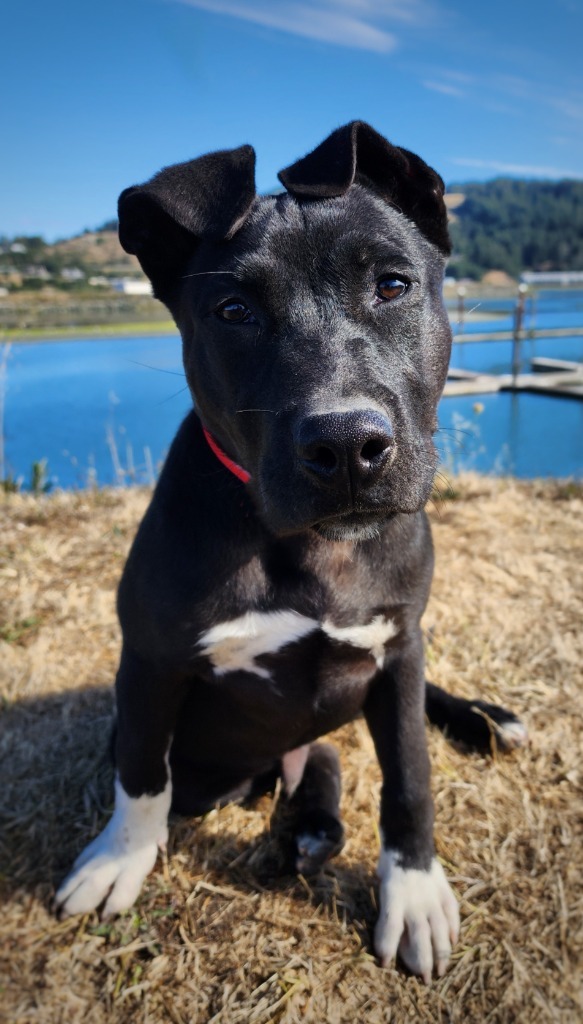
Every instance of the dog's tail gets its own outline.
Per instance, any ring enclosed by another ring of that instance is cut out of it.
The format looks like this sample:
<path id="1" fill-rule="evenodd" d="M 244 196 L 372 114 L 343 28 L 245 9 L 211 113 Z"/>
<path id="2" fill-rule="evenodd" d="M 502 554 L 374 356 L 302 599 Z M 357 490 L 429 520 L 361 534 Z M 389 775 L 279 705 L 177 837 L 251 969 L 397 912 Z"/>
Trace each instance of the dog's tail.
<path id="1" fill-rule="evenodd" d="M 452 743 L 459 744 L 468 750 L 484 753 L 491 752 L 495 749 L 506 752 L 527 743 L 528 735 L 526 727 L 514 713 L 500 706 L 487 703 L 480 700 L 469 700 L 453 696 L 430 682 L 426 682 L 426 714 L 430 723 L 440 729 Z"/>

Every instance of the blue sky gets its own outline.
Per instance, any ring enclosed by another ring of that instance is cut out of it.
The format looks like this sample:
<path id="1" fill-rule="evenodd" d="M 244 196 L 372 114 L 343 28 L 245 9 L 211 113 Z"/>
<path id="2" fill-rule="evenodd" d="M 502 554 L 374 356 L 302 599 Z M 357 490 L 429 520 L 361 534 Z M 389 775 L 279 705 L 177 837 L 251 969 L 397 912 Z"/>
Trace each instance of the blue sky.
<path id="1" fill-rule="evenodd" d="M 583 177 L 583 5 L 577 0 L 492 0 L 480 4 L 457 0 L 76 0 L 8 0 L 3 9 L 0 72 L 0 234 L 41 233 L 54 240 L 114 217 L 117 195 L 124 186 L 146 179 L 162 166 L 214 149 L 251 142 L 258 152 L 258 189 L 273 188 L 278 170 L 313 147 L 336 126 L 355 118 L 365 119 L 394 142 L 416 151 L 440 171 L 446 182 L 487 179 L 502 174 L 535 177 Z"/>

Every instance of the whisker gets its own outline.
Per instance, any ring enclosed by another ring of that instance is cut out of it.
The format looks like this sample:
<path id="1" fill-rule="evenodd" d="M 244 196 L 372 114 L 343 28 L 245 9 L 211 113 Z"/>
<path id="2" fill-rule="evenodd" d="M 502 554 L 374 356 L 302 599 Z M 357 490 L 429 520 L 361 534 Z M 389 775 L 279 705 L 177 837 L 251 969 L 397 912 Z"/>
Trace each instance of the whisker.
<path id="1" fill-rule="evenodd" d="M 217 271 L 213 271 L 197 272 L 190 274 L 182 275 L 181 279 L 185 279 L 197 276 L 221 275 L 235 275 L 236 271 L 222 270 Z"/>
<path id="2" fill-rule="evenodd" d="M 178 391 L 169 396 L 157 403 L 155 407 L 158 407 L 163 404 L 171 400 L 184 392 L 188 390 L 188 385 L 186 385 Z"/>
<path id="3" fill-rule="evenodd" d="M 462 433 L 470 436 L 473 432 L 470 430 L 459 427 L 451 428 L 438 427 L 436 432 L 443 433 L 449 433 L 455 435 Z"/>
<path id="4" fill-rule="evenodd" d="M 168 374 L 180 376 L 184 378 L 185 374 L 182 372 L 169 370 L 165 368 L 155 366 L 131 359 L 126 360 L 138 366 L 140 366 Z"/>
<path id="5" fill-rule="evenodd" d="M 428 504 L 432 505 L 438 518 L 441 519 L 441 508 L 436 502 L 432 496 L 428 500 Z"/>
<path id="6" fill-rule="evenodd" d="M 446 475 L 440 470 L 436 470 L 435 474 L 435 478 L 443 483 L 445 487 L 450 487 L 450 482 Z"/>

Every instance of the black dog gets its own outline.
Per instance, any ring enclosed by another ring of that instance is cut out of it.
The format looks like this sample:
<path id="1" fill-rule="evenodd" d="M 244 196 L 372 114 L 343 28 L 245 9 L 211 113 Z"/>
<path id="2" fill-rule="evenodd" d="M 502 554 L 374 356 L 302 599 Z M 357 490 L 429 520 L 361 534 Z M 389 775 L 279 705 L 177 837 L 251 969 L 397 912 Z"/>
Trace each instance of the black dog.
<path id="1" fill-rule="evenodd" d="M 437 405 L 446 378 L 451 337 L 440 291 L 449 244 L 442 181 L 418 156 L 392 145 L 362 122 L 339 128 L 313 152 L 280 174 L 284 194 L 255 197 L 253 149 L 245 146 L 165 169 L 144 185 L 129 188 L 119 197 L 120 239 L 127 252 L 135 253 L 182 332 L 185 370 L 195 406 L 179 430 L 125 568 L 118 605 L 124 640 L 117 682 L 116 801 L 112 821 L 80 857 L 56 897 L 62 914 L 84 913 L 105 901 L 105 915 L 131 906 L 166 839 L 169 808 L 191 815 L 248 795 L 279 773 L 296 808 L 296 866 L 303 872 L 317 870 L 342 844 L 339 767 L 334 748 L 314 741 L 363 712 L 382 767 L 380 906 L 374 946 L 384 965 L 399 952 L 408 967 L 428 980 L 434 967 L 442 974 L 460 926 L 457 905 L 434 852 L 432 807 L 424 714 L 455 738 L 485 750 L 491 741 L 487 722 L 476 706 L 498 725 L 502 746 L 522 743 L 525 730 L 509 711 L 451 697 L 425 682 L 420 622 L 432 576 L 432 545 L 425 511 L 437 460 L 433 439 Z"/>

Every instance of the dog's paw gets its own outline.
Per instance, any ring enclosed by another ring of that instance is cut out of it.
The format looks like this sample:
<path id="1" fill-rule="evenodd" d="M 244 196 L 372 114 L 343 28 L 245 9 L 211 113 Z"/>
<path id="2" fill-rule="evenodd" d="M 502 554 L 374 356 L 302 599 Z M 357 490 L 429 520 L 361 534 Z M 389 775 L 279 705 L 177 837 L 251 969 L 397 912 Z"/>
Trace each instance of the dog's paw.
<path id="1" fill-rule="evenodd" d="M 101 916 L 108 917 L 126 910 L 135 902 L 145 878 L 154 866 L 159 848 L 164 847 L 168 836 L 167 819 L 171 798 L 171 785 L 169 781 L 162 793 L 131 798 L 116 779 L 115 787 L 116 797 L 114 814 L 105 829 L 90 843 L 76 860 L 71 872 L 62 884 L 55 896 L 54 907 L 61 918 L 96 909 L 106 900 Z"/>
<path id="2" fill-rule="evenodd" d="M 141 845 L 134 845 L 116 830 L 112 821 L 106 828 L 82 853 L 76 860 L 72 870 L 56 893 L 54 905 L 60 918 L 87 912 L 97 908 L 106 900 L 101 916 L 105 918 L 121 912 L 132 906 L 138 896 L 144 880 L 153 868 L 157 857 L 158 845 L 155 841 L 146 842 Z"/>
<path id="3" fill-rule="evenodd" d="M 388 967 L 397 954 L 411 972 L 422 977 L 426 984 L 430 983 L 433 967 L 441 977 L 447 968 L 452 946 L 457 940 L 459 932 L 459 912 L 457 902 L 439 862 L 434 858 L 429 871 L 401 868 L 395 851 L 382 850 L 378 871 L 380 882 L 380 912 L 375 931 L 374 941 L 375 951 L 383 967 Z"/>
<path id="4" fill-rule="evenodd" d="M 471 703 L 471 712 L 482 718 L 484 725 L 484 747 L 488 741 L 491 749 L 493 744 L 503 752 L 507 752 L 526 745 L 528 741 L 528 731 L 523 722 L 512 712 L 500 706 L 477 700 Z"/>
<path id="5" fill-rule="evenodd" d="M 342 824 L 337 818 L 325 811 L 315 811 L 303 817 L 294 838 L 295 871 L 305 876 L 316 875 L 326 862 L 339 853 L 344 844 L 344 830 Z"/>
<path id="6" fill-rule="evenodd" d="M 492 704 L 479 700 L 473 701 L 460 701 L 462 709 L 458 714 L 456 722 L 447 726 L 447 733 L 454 742 L 459 741 L 464 748 L 481 753 L 490 753 L 495 749 L 505 754 L 528 743 L 528 731 L 523 722 L 512 712 L 501 706 Z"/>

